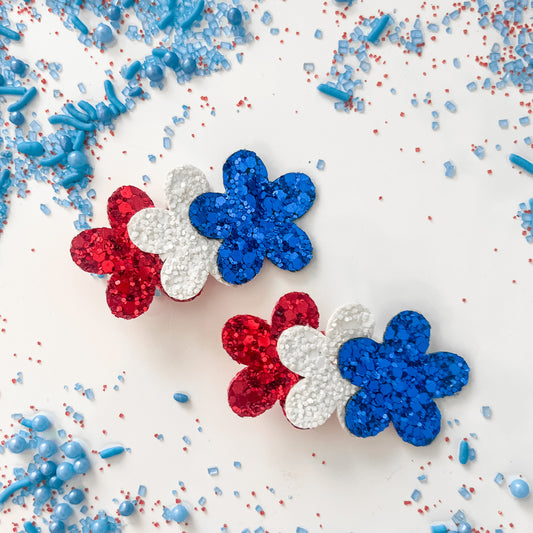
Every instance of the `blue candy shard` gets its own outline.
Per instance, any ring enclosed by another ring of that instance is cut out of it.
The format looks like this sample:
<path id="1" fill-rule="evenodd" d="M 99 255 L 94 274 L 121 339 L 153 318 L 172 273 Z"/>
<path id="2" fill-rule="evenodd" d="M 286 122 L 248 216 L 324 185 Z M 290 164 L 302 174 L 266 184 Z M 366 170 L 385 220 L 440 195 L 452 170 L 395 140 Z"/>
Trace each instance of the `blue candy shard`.
<path id="1" fill-rule="evenodd" d="M 339 369 L 343 377 L 362 389 L 347 403 L 345 419 L 348 429 L 356 436 L 365 437 L 377 435 L 392 422 L 402 439 L 416 446 L 424 446 L 432 442 L 440 430 L 441 415 L 433 399 L 455 394 L 468 382 L 469 368 L 464 359 L 454 353 L 440 352 L 425 354 L 429 346 L 430 325 L 422 315 L 412 311 L 404 311 L 394 317 L 387 327 L 382 344 L 368 338 L 351 339 L 342 346 L 339 352 Z"/>
<path id="2" fill-rule="evenodd" d="M 308 211 L 315 199 L 315 186 L 307 175 L 300 173 L 288 173 L 272 182 L 268 180 L 267 170 L 259 157 L 252 151 L 240 150 L 228 158 L 223 168 L 224 183 L 227 193 L 205 193 L 195 199 L 190 206 L 189 216 L 194 227 L 207 238 L 223 240 L 218 255 L 218 268 L 225 281 L 234 284 L 242 284 L 252 279 L 262 267 L 265 257 L 283 270 L 299 271 L 308 264 L 312 257 L 312 245 L 306 233 L 292 222 Z"/>

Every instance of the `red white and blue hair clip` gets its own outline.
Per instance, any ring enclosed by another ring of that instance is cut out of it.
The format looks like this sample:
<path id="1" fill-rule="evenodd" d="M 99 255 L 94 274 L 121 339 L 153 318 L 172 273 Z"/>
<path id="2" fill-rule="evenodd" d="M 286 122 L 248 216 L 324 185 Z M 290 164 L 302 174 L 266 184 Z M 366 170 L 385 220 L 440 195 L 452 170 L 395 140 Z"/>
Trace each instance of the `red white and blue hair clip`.
<path id="1" fill-rule="evenodd" d="M 271 182 L 265 166 L 255 152 L 240 150 L 229 157 L 223 167 L 225 193 L 212 193 L 203 172 L 192 166 L 179 167 L 169 174 L 165 190 L 169 209 L 157 208 L 145 192 L 133 186 L 123 186 L 116 190 L 108 200 L 108 216 L 111 227 L 84 230 L 71 241 L 71 257 L 82 270 L 99 275 L 110 275 L 107 290 L 107 303 L 114 316 L 128 319 L 135 318 L 147 311 L 158 288 L 174 300 L 185 301 L 198 297 L 210 274 L 220 282 L 239 285 L 254 279 L 266 258 L 283 270 L 299 271 L 309 263 L 314 252 L 308 235 L 294 223 L 309 210 L 315 200 L 315 187 L 307 175 L 300 173 L 288 173 Z"/>
<path id="2" fill-rule="evenodd" d="M 297 428 L 308 429 L 321 426 L 335 411 L 342 426 L 357 437 L 370 437 L 378 434 L 391 424 L 403 440 L 415 446 L 427 446 L 437 437 L 441 427 L 441 414 L 434 399 L 457 394 L 469 381 L 469 367 L 463 358 L 453 353 L 445 352 L 426 353 L 429 347 L 430 325 L 421 314 L 405 310 L 392 318 L 385 331 L 382 342 L 373 341 L 374 319 L 369 310 L 360 304 L 343 306 L 334 313 L 323 332 L 318 330 L 319 314 L 314 301 L 306 293 L 289 293 L 281 298 L 274 309 L 271 323 L 252 315 L 240 315 L 229 319 L 222 331 L 222 341 L 225 350 L 232 358 L 246 367 L 237 374 L 229 386 L 228 398 L 231 409 L 240 416 L 258 416 L 279 401 L 289 421 Z"/>

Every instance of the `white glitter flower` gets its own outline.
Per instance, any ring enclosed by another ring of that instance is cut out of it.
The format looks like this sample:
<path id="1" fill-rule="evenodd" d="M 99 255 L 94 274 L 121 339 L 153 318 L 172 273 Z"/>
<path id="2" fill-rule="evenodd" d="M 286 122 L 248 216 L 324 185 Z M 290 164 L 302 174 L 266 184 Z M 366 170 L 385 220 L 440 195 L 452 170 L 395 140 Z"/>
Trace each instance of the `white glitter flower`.
<path id="1" fill-rule="evenodd" d="M 222 281 L 217 266 L 217 257 L 220 241 L 208 239 L 200 234 L 191 224 L 189 218 L 189 208 L 192 201 L 198 196 L 210 190 L 209 184 L 204 174 L 196 167 L 188 165 L 175 169 L 169 173 L 165 189 L 169 209 L 151 208 L 144 209 L 133 215 L 128 225 L 128 231 L 131 241 L 144 252 L 158 254 L 164 263 L 161 272 L 162 287 L 169 296 L 177 300 L 187 300 L 196 297 L 204 286 L 209 274 L 213 275 L 217 280 Z"/>
<path id="2" fill-rule="evenodd" d="M 360 337 L 371 337 L 374 327 L 374 318 L 368 309 L 361 305 L 344 305 L 334 313 L 328 323 L 325 335 L 318 330 L 305 326 L 294 326 L 284 331 L 279 338 L 277 345 L 278 355 L 283 365 L 304 378 L 294 385 L 287 396 L 285 406 L 286 416 L 293 425 L 303 429 L 314 428 L 324 424 L 336 409 L 340 424 L 345 428 L 344 417 L 346 404 L 358 388 L 341 376 L 338 367 L 338 353 L 341 346 L 350 339 Z"/>

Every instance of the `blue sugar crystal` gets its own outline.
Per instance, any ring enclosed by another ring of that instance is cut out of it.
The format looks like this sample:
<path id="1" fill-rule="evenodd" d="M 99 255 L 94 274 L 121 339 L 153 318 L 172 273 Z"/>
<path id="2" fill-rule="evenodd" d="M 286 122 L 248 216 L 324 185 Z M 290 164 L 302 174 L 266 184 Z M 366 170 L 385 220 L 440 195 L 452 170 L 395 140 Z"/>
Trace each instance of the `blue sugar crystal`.
<path id="1" fill-rule="evenodd" d="M 453 514 L 451 520 L 457 525 L 466 521 L 466 516 L 464 512 L 460 510 Z"/>
<path id="2" fill-rule="evenodd" d="M 462 486 L 458 489 L 459 494 L 466 500 L 470 500 L 471 498 L 471 494 L 466 487 Z"/>
<path id="3" fill-rule="evenodd" d="M 411 495 L 411 499 L 416 502 L 420 499 L 421 493 L 418 489 L 414 489 Z"/>
<path id="4" fill-rule="evenodd" d="M 480 145 L 475 148 L 473 152 L 479 159 L 483 159 L 485 154 L 485 149 Z"/>
<path id="5" fill-rule="evenodd" d="M 422 482 L 426 482 L 427 480 L 427 476 L 425 475 L 421 475 L 417 477 L 418 481 Z"/>
<path id="6" fill-rule="evenodd" d="M 304 71 L 309 72 L 313 72 L 315 68 L 315 67 L 314 63 L 307 62 L 303 64 L 303 67 Z"/>
<path id="7" fill-rule="evenodd" d="M 502 119 L 498 121 L 499 126 L 504 129 L 507 128 L 508 128 L 509 123 L 507 119 Z"/>
<path id="8" fill-rule="evenodd" d="M 208 474 L 212 476 L 215 476 L 219 474 L 219 470 L 218 467 L 209 467 L 208 470 Z"/>
<path id="9" fill-rule="evenodd" d="M 454 165 L 449 161 L 448 161 L 444 163 L 445 171 L 445 176 L 450 178 L 454 176 L 455 176 L 456 169 Z"/>
<path id="10" fill-rule="evenodd" d="M 466 86 L 469 91 L 473 91 L 477 89 L 477 84 L 475 82 L 471 82 L 466 85 L 468 86 Z"/>
<path id="11" fill-rule="evenodd" d="M 206 498 L 202 496 L 198 501 L 198 503 L 200 506 L 204 506 L 206 502 Z"/>
<path id="12" fill-rule="evenodd" d="M 320 29 L 316 29 L 314 35 L 315 38 L 317 39 L 321 39 L 323 35 L 322 31 Z"/>
<path id="13" fill-rule="evenodd" d="M 499 473 L 497 473 L 494 479 L 495 483 L 499 485 L 501 485 L 504 479 L 504 478 L 503 474 Z"/>
<path id="14" fill-rule="evenodd" d="M 214 487 L 214 493 L 218 496 L 222 495 L 222 490 L 218 487 Z"/>
<path id="15" fill-rule="evenodd" d="M 325 162 L 321 159 L 320 158 L 317 162 L 316 167 L 319 170 L 323 170 L 325 167 Z"/>
<path id="16" fill-rule="evenodd" d="M 483 406 L 482 409 L 482 416 L 485 418 L 490 419 L 492 415 L 492 412 L 490 406 Z"/>
<path id="17" fill-rule="evenodd" d="M 272 21 L 272 15 L 267 11 L 265 11 L 260 19 L 263 24 L 267 25 L 271 23 Z"/>
<path id="18" fill-rule="evenodd" d="M 450 101 L 446 101 L 445 103 L 445 107 L 451 112 L 455 112 L 457 108 L 456 109 L 456 105 L 452 102 Z"/>
<path id="19" fill-rule="evenodd" d="M 94 394 L 93 390 L 89 388 L 85 390 L 85 394 L 86 398 L 90 400 L 94 399 Z"/>
<path id="20" fill-rule="evenodd" d="M 237 461 L 236 462 L 235 460 L 233 464 L 235 468 L 240 469 L 242 467 L 241 462 Z"/>
<path id="21" fill-rule="evenodd" d="M 45 215 L 49 215 L 51 212 L 50 208 L 44 204 L 40 204 L 40 209 Z"/>
<path id="22" fill-rule="evenodd" d="M 454 58 L 453 60 L 453 64 L 456 69 L 460 68 L 460 62 L 458 58 Z"/>
<path id="23" fill-rule="evenodd" d="M 138 496 L 140 496 L 142 498 L 146 496 L 147 489 L 146 488 L 144 485 L 140 485 L 138 489 Z"/>
<path id="24" fill-rule="evenodd" d="M 182 439 L 187 445 L 191 445 L 191 441 L 189 437 L 185 436 L 183 436 Z"/>
<path id="25" fill-rule="evenodd" d="M 530 121 L 530 118 L 528 116 L 524 116 L 524 117 L 519 118 L 519 122 L 521 126 L 529 125 Z"/>

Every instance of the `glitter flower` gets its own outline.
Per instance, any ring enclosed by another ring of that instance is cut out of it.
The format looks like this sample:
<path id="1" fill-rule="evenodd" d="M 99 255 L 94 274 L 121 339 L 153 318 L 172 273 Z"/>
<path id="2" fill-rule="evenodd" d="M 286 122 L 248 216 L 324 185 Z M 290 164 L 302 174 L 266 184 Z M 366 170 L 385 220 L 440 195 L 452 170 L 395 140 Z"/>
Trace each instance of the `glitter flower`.
<path id="1" fill-rule="evenodd" d="M 403 440 L 417 446 L 424 446 L 432 442 L 439 432 L 441 417 L 439 409 L 433 399 L 456 394 L 468 382 L 469 368 L 464 359 L 454 353 L 440 352 L 425 354 L 429 346 L 430 325 L 422 315 L 412 311 L 404 311 L 394 317 L 388 325 L 381 344 L 369 338 L 356 338 L 344 343 L 339 352 L 339 368 L 342 376 L 361 389 L 346 405 L 345 425 L 356 436 L 365 437 L 377 435 L 392 422 L 396 430 Z"/>
<path id="2" fill-rule="evenodd" d="M 325 423 L 335 410 L 343 427 L 346 403 L 357 390 L 352 383 L 342 377 L 337 364 L 339 349 L 347 340 L 356 337 L 372 335 L 374 326 L 373 315 L 362 305 L 348 305 L 338 309 L 329 320 L 325 334 L 308 326 L 295 326 L 283 332 L 278 341 L 278 352 L 280 360 L 287 368 L 305 378 L 301 380 L 292 387 L 286 398 L 285 411 L 288 419 L 295 426 L 302 429 L 315 428 Z"/>
<path id="3" fill-rule="evenodd" d="M 184 166 L 174 170 L 169 174 L 165 190 L 169 209 L 147 208 L 133 215 L 128 225 L 128 231 L 131 241 L 144 252 L 158 254 L 163 262 L 161 273 L 162 287 L 169 296 L 177 300 L 189 300 L 198 295 L 207 281 L 207 276 L 211 274 L 221 281 L 216 259 L 220 242 L 206 238 L 197 232 L 190 222 L 188 214 L 191 201 L 199 195 L 209 190 L 209 185 L 203 173 L 193 166 Z"/>
<path id="4" fill-rule="evenodd" d="M 261 318 L 248 315 L 241 315 L 231 318 L 225 325 L 222 332 L 223 345 L 228 354 L 236 361 L 247 366 L 234 377 L 229 386 L 228 397 L 230 407 L 240 416 L 257 416 L 270 408 L 279 400 L 282 405 L 290 389 L 300 379 L 298 375 L 285 368 L 279 360 L 276 347 L 279 336 L 286 329 L 296 325 L 308 326 L 312 328 L 318 328 L 318 311 L 312 299 L 305 293 L 292 292 L 282 297 L 274 308 L 271 325 Z"/>
<path id="5" fill-rule="evenodd" d="M 312 246 L 307 234 L 293 223 L 308 211 L 315 199 L 315 187 L 307 175 L 299 173 L 287 173 L 271 183 L 268 179 L 267 170 L 259 157 L 252 151 L 240 150 L 228 158 L 223 168 L 224 183 L 227 193 L 204 193 L 192 202 L 189 214 L 192 223 L 201 234 L 209 238 L 222 240 L 218 255 L 218 267 L 224 280 L 233 284 L 242 284 L 252 279 L 261 269 L 265 257 L 284 270 L 297 271 L 306 266 L 312 258 Z"/>
<path id="6" fill-rule="evenodd" d="M 161 260 L 156 256 L 139 250 L 131 241 L 128 235 L 127 225 L 134 213 L 154 205 L 151 200 L 142 190 L 132 186 L 123 186 L 116 190 L 108 200 L 108 217 L 111 228 L 99 228 L 83 231 L 72 240 L 71 255 L 74 262 L 84 271 L 100 275 L 111 274 L 108 284 L 106 294 L 108 306 L 113 314 L 120 318 L 130 319 L 135 318 L 146 312 L 160 283 Z"/>

